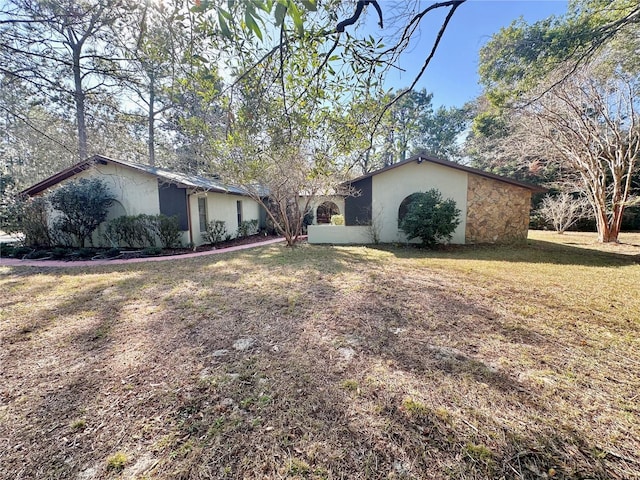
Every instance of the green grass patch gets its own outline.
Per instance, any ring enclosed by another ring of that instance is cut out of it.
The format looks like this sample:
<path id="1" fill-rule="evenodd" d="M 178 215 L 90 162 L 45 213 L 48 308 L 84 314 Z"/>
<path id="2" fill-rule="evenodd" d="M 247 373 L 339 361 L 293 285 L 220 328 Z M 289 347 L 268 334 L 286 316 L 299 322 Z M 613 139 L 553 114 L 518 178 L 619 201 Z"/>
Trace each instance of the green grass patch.
<path id="1" fill-rule="evenodd" d="M 129 460 L 127 455 L 123 452 L 119 451 L 112 455 L 107 459 L 107 470 L 117 472 L 123 471 L 125 467 Z"/>

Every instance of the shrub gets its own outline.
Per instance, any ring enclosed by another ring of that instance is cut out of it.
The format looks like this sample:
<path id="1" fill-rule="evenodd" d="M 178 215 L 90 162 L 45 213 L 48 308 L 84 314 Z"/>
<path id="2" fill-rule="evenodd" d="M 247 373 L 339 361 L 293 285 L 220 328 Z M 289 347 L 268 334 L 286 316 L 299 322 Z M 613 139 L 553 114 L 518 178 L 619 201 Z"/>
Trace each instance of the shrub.
<path id="1" fill-rule="evenodd" d="M 23 244 L 30 246 L 49 246 L 53 244 L 53 233 L 49 227 L 48 218 L 48 201 L 42 197 L 19 199 L 13 206 L 12 212 L 16 217 L 13 231 L 20 231 L 23 235 Z"/>
<path id="2" fill-rule="evenodd" d="M 278 229 L 278 227 L 270 217 L 267 217 L 266 221 L 265 230 L 268 235 L 279 235 L 283 233 Z"/>
<path id="3" fill-rule="evenodd" d="M 163 214 L 160 214 L 153 217 L 152 224 L 155 232 L 158 237 L 163 248 L 174 248 L 181 245 L 181 232 L 179 226 L 179 221 L 177 216 L 172 216 L 170 217 Z"/>
<path id="4" fill-rule="evenodd" d="M 208 222 L 206 232 L 203 233 L 203 237 L 205 242 L 213 244 L 219 243 L 226 239 L 227 235 L 227 231 L 225 222 L 220 220 L 217 220 Z"/>
<path id="5" fill-rule="evenodd" d="M 20 246 L 13 249 L 13 256 L 16 258 L 22 258 L 33 251 L 33 249 L 27 246 Z"/>
<path id="6" fill-rule="evenodd" d="M 24 259 L 40 259 L 49 258 L 51 255 L 51 253 L 44 250 L 36 249 L 29 253 L 24 256 Z"/>
<path id="7" fill-rule="evenodd" d="M 151 223 L 151 217 L 147 215 L 138 215 L 136 216 L 121 216 L 113 219 L 108 222 L 105 230 L 104 235 L 109 245 L 122 247 L 127 246 L 134 248 L 142 248 L 155 245 L 155 240 L 153 234 Z"/>
<path id="8" fill-rule="evenodd" d="M 456 206 L 455 201 L 451 199 L 443 200 L 441 193 L 434 188 L 426 192 L 414 194 L 408 206 L 406 215 L 402 220 L 400 226 L 409 239 L 421 238 L 422 246 L 431 248 L 437 244 L 449 241 L 454 231 L 460 222 L 460 211 Z"/>
<path id="9" fill-rule="evenodd" d="M 3 257 L 9 257 L 13 255 L 15 249 L 14 245 L 10 244 L 0 243 L 0 258 Z"/>
<path id="10" fill-rule="evenodd" d="M 302 224 L 303 228 L 303 232 L 306 233 L 307 231 L 307 226 L 312 225 L 314 220 L 315 216 L 313 209 L 308 207 L 304 214 Z"/>
<path id="11" fill-rule="evenodd" d="M 155 215 L 140 214 L 136 216 L 122 216 L 109 221 L 105 230 L 104 236 L 108 243 L 112 246 L 139 248 L 152 247 L 156 246 L 156 235 L 162 248 L 173 248 L 180 245 L 181 233 L 177 216 L 170 217 L 163 214 Z"/>
<path id="12" fill-rule="evenodd" d="M 107 459 L 107 470 L 110 471 L 120 472 L 124 469 L 128 461 L 128 458 L 126 454 L 122 452 L 117 452 L 113 455 Z"/>
<path id="13" fill-rule="evenodd" d="M 141 252 L 143 256 L 156 256 L 161 254 L 163 250 L 159 247 L 148 247 L 144 249 Z"/>
<path id="14" fill-rule="evenodd" d="M 68 251 L 66 248 L 59 247 L 55 248 L 51 251 L 51 257 L 57 260 L 62 259 L 67 255 Z"/>
<path id="15" fill-rule="evenodd" d="M 332 215 L 331 218 L 331 225 L 343 225 L 345 224 L 345 220 L 343 215 Z"/>
<path id="16" fill-rule="evenodd" d="M 74 255 L 80 258 L 84 259 L 88 259 L 92 258 L 95 254 L 95 250 L 88 248 L 84 247 L 74 252 Z"/>
<path id="17" fill-rule="evenodd" d="M 120 249 L 116 248 L 110 248 L 104 253 L 104 257 L 107 258 L 113 258 L 119 256 L 121 252 Z"/>
<path id="18" fill-rule="evenodd" d="M 244 237 L 254 235 L 258 233 L 258 220 L 254 220 L 242 221 L 238 227 L 237 237 Z"/>
<path id="19" fill-rule="evenodd" d="M 88 239 L 92 242 L 91 235 L 106 218 L 108 210 L 114 199 L 105 183 L 98 179 L 82 179 L 70 182 L 55 190 L 50 196 L 50 204 L 61 213 L 54 223 L 54 228 L 62 232 L 70 235 L 78 246 L 83 247 Z"/>

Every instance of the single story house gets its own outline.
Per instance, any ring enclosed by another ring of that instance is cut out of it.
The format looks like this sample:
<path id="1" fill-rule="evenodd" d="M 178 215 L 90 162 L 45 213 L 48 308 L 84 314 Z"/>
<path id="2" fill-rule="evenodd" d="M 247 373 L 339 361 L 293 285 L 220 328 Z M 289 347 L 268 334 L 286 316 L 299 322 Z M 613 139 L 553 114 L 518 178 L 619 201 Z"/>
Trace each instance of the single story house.
<path id="1" fill-rule="evenodd" d="M 308 239 L 310 243 L 353 244 L 406 242 L 406 236 L 398 226 L 406 211 L 412 194 L 438 188 L 445 199 L 452 198 L 461 212 L 461 220 L 451 239 L 454 244 L 507 243 L 525 241 L 527 237 L 532 193 L 546 191 L 540 187 L 423 154 L 419 154 L 408 159 L 356 178 L 345 185 L 351 189 L 350 195 L 345 197 L 342 210 L 338 202 L 332 202 L 333 211 L 344 215 L 346 225 L 311 225 L 308 229 Z"/>
<path id="2" fill-rule="evenodd" d="M 108 186 L 115 198 L 108 215 L 107 219 L 128 215 L 147 214 L 151 215 L 164 214 L 168 216 L 177 216 L 182 234 L 182 243 L 197 245 L 204 243 L 203 234 L 208 222 L 216 220 L 224 221 L 228 233 L 234 237 L 241 222 L 264 219 L 264 213 L 257 202 L 251 198 L 241 189 L 226 185 L 215 179 L 180 173 L 157 167 L 118 160 L 99 155 L 95 155 L 68 168 L 26 189 L 22 193 L 31 196 L 41 195 L 68 181 L 83 178 L 99 178 Z M 94 234 L 94 242 L 101 243 L 100 232 Z"/>

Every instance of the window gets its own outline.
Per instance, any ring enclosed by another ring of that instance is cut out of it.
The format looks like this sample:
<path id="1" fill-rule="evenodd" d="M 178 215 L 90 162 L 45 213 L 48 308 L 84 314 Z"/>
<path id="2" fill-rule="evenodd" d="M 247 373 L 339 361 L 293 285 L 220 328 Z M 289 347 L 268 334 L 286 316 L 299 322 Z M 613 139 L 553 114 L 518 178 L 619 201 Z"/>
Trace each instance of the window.
<path id="1" fill-rule="evenodd" d="M 242 207 L 242 201 L 238 200 L 236 203 L 237 207 L 237 218 L 238 226 L 240 226 L 243 220 Z"/>
<path id="2" fill-rule="evenodd" d="M 187 198 L 186 188 L 180 188 L 173 184 L 160 183 L 159 179 L 159 187 L 158 185 L 160 213 L 170 217 L 175 215 L 178 219 L 180 231 L 185 231 L 189 229 Z"/>
<path id="3" fill-rule="evenodd" d="M 200 232 L 205 232 L 207 229 L 207 225 L 208 221 L 207 216 L 207 201 L 206 197 L 198 197 L 198 204 L 199 222 Z"/>

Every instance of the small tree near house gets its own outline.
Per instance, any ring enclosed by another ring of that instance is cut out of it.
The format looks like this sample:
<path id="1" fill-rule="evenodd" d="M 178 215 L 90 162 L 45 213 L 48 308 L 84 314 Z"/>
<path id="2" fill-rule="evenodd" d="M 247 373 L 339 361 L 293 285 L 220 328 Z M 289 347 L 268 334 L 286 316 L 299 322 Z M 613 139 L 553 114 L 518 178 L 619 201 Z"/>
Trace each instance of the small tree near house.
<path id="1" fill-rule="evenodd" d="M 84 248 L 87 238 L 92 243 L 91 235 L 102 222 L 106 219 L 109 208 L 113 202 L 114 198 L 105 183 L 98 179 L 81 179 L 67 183 L 50 194 L 49 200 L 53 208 L 58 211 L 59 215 L 54 221 L 54 229 L 67 236 L 79 246 Z"/>
<path id="2" fill-rule="evenodd" d="M 293 246 L 302 233 L 305 220 L 305 212 L 310 211 L 313 200 L 319 196 L 326 195 L 340 179 L 336 179 L 334 166 L 326 153 L 311 149 L 301 141 L 299 145 L 295 143 L 272 145 L 266 148 L 261 145 L 257 148 L 249 142 L 232 151 L 227 162 L 222 165 L 221 170 L 227 182 L 242 187 L 248 195 L 264 208 L 269 222 L 280 235 L 284 236 L 288 246 Z"/>
<path id="3" fill-rule="evenodd" d="M 450 240 L 454 231 L 459 224 L 461 211 L 457 208 L 454 199 L 442 199 L 442 194 L 436 189 L 432 189 L 426 192 L 414 194 L 408 206 L 406 216 L 400 221 L 400 227 L 405 233 L 409 240 L 420 238 L 423 247 L 432 248 L 437 244 L 446 242 Z"/>

